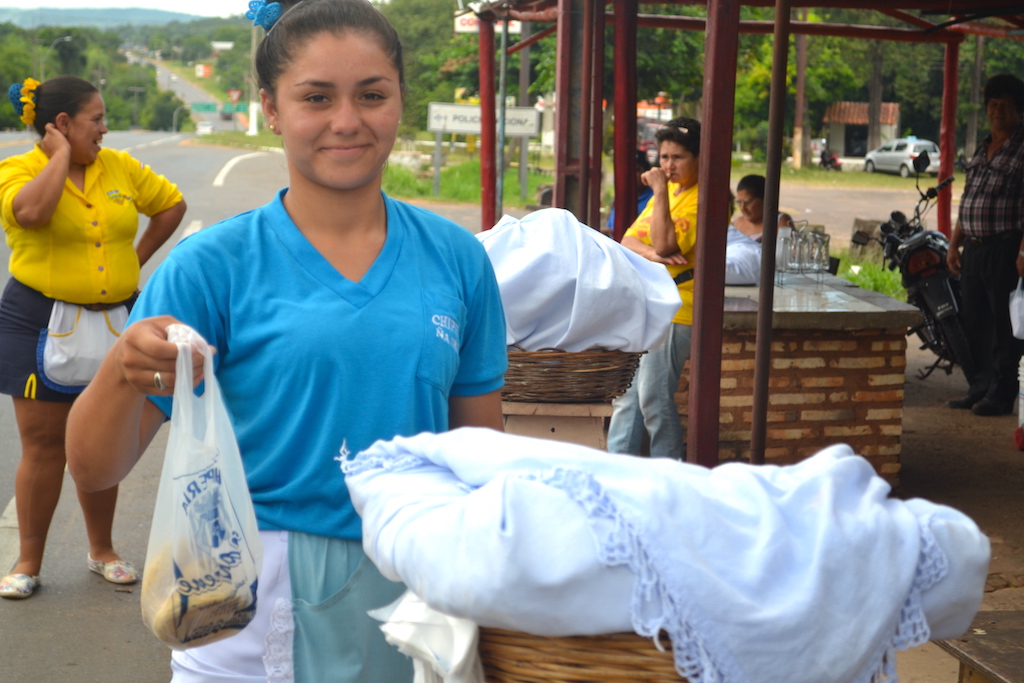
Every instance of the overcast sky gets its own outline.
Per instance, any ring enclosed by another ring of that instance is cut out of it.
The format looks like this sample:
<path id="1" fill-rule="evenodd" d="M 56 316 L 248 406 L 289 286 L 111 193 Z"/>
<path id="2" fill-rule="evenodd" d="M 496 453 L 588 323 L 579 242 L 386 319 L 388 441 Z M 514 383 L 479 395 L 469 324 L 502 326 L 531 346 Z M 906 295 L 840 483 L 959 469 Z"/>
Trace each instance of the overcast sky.
<path id="1" fill-rule="evenodd" d="M 233 15 L 242 14 L 248 9 L 248 0 L 172 0 L 159 3 L 159 9 L 203 16 L 211 16 L 226 17 Z M 46 8 L 65 8 L 88 9 L 145 7 L 153 8 L 154 4 L 141 0 L 40 0 L 39 6 Z M 26 4 L 7 0 L 0 0 L 0 7 L 7 7 L 23 9 L 27 8 Z"/>

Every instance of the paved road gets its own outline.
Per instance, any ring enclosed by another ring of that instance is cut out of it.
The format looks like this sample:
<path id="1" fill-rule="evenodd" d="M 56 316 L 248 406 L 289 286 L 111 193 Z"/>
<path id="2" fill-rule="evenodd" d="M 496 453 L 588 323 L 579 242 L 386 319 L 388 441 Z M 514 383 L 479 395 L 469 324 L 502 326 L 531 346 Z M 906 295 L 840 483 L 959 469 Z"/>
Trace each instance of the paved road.
<path id="1" fill-rule="evenodd" d="M 840 188 L 832 189 L 811 187 L 795 184 L 783 184 L 780 193 L 780 210 L 791 214 L 796 221 L 806 220 L 811 224 L 825 225 L 830 238 L 830 248 L 835 251 L 849 247 L 854 218 L 887 220 L 892 211 L 899 210 L 911 216 L 919 196 L 915 190 L 851 190 Z M 933 205 L 932 212 L 926 216 L 926 226 L 937 229 L 937 219 Z M 957 202 L 951 208 L 951 220 L 955 223 Z"/>

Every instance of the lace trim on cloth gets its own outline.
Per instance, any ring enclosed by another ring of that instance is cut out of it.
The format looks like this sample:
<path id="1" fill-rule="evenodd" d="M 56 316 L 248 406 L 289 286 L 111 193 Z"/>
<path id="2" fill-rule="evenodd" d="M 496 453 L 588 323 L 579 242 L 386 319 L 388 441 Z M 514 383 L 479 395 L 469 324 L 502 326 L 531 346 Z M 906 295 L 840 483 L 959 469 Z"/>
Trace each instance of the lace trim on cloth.
<path id="1" fill-rule="evenodd" d="M 658 648 L 662 649 L 657 636 L 660 630 L 665 630 L 671 638 L 676 671 L 692 683 L 720 683 L 728 678 L 711 656 L 701 635 L 693 626 L 685 608 L 676 601 L 653 565 L 645 543 L 637 529 L 624 517 L 596 479 L 587 472 L 558 468 L 548 472 L 524 474 L 522 478 L 554 487 L 564 492 L 584 510 L 598 546 L 599 559 L 608 567 L 626 565 L 635 578 L 631 608 L 634 630 L 640 636 L 651 638 Z M 926 643 L 931 633 L 921 604 L 921 594 L 942 579 L 948 571 L 948 562 L 930 529 L 930 517 L 918 520 L 921 546 L 914 580 L 900 613 L 899 622 L 891 641 L 878 655 L 868 674 L 862 678 L 863 683 L 898 683 L 895 652 Z"/>
<path id="2" fill-rule="evenodd" d="M 652 563 L 644 542 L 637 530 L 620 512 L 614 503 L 593 476 L 586 472 L 559 468 L 549 472 L 523 475 L 524 479 L 536 481 L 563 491 L 584 510 L 598 545 L 599 558 L 607 567 L 626 565 L 635 578 L 631 608 L 634 630 L 640 636 L 651 638 L 658 649 L 662 649 L 657 636 L 661 630 L 666 630 L 672 642 L 676 671 L 692 683 L 718 683 L 725 680 L 706 648 L 701 636 L 690 624 L 684 609 L 673 598 Z"/>
<path id="3" fill-rule="evenodd" d="M 265 638 L 266 652 L 263 658 L 268 683 L 294 683 L 293 647 L 294 621 L 291 601 L 280 597 L 276 602 L 270 617 L 270 631 Z"/>
<path id="4" fill-rule="evenodd" d="M 373 470 L 401 471 L 419 467 L 424 465 L 436 467 L 432 462 L 422 457 L 410 454 L 404 454 L 398 457 L 387 455 L 366 455 L 365 450 L 349 460 L 341 460 L 341 470 L 345 476 L 358 475 Z"/>
<path id="5" fill-rule="evenodd" d="M 933 586 L 946 576 L 948 569 L 948 559 L 939 546 L 930 528 L 932 516 L 917 519 L 920 535 L 920 551 L 914 579 L 909 593 L 902 607 L 896 631 L 887 649 L 881 656 L 881 661 L 876 664 L 873 674 L 869 680 L 873 683 L 887 682 L 898 683 L 896 671 L 896 652 L 919 646 L 927 642 L 930 637 L 930 630 L 922 605 L 921 594 Z"/>

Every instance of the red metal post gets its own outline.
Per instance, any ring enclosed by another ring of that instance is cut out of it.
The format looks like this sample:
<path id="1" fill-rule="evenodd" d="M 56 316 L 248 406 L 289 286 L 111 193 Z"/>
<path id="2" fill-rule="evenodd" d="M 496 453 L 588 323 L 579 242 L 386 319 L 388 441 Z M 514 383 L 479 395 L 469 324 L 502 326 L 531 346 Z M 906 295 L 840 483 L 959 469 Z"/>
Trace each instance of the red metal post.
<path id="1" fill-rule="evenodd" d="M 580 20 L 580 29 L 579 42 L 581 49 L 579 56 L 580 60 L 579 89 L 574 95 L 578 100 L 580 116 L 574 120 L 578 128 L 570 133 L 577 143 L 572 146 L 578 166 L 578 195 L 574 203 L 569 203 L 568 196 L 566 207 L 583 223 L 590 225 L 589 207 L 590 175 L 591 171 L 590 156 L 591 127 L 593 123 L 592 108 L 593 79 L 594 25 L 592 7 L 596 0 L 578 0 L 577 9 Z"/>
<path id="2" fill-rule="evenodd" d="M 494 24 L 491 18 L 481 16 L 479 23 L 479 71 L 481 110 L 480 158 L 481 166 L 481 230 L 488 230 L 497 222 L 496 194 L 496 134 L 495 43 Z"/>
<path id="3" fill-rule="evenodd" d="M 730 178 L 740 7 L 740 0 L 708 0 L 708 16 L 705 51 L 701 146 L 699 161 L 700 200 L 697 219 L 698 234 L 697 239 L 693 340 L 690 365 L 688 461 L 711 467 L 718 463 L 719 418 L 724 292 L 724 259 L 726 232 L 729 216 L 727 201 Z"/>
<path id="4" fill-rule="evenodd" d="M 635 216 L 637 197 L 634 156 L 637 148 L 636 102 L 637 98 L 636 70 L 637 56 L 637 0 L 621 0 L 614 4 L 614 36 L 613 40 L 614 60 L 614 84 L 613 101 L 614 135 L 613 139 L 615 220 L 612 229 L 615 240 L 619 242 Z"/>
<path id="5" fill-rule="evenodd" d="M 951 42 L 945 45 L 944 64 L 942 110 L 940 129 L 940 155 L 939 178 L 944 179 L 953 175 L 955 148 L 955 134 L 958 82 L 959 43 Z M 937 199 L 938 222 L 938 230 L 948 238 L 951 234 L 951 209 L 952 187 L 948 186 L 940 192 Z"/>
<path id="6" fill-rule="evenodd" d="M 552 203 L 556 207 L 568 208 L 567 197 L 573 194 L 571 184 L 574 176 L 578 177 L 578 166 L 571 169 L 569 149 L 571 142 L 570 128 L 574 108 L 578 109 L 578 92 L 574 92 L 571 78 L 573 58 L 581 58 L 573 50 L 573 32 L 575 28 L 573 18 L 573 0 L 558 0 L 557 28 L 556 39 L 556 83 L 554 144 L 555 174 Z"/>
<path id="7" fill-rule="evenodd" d="M 585 224 L 600 230 L 601 218 L 601 191 L 603 179 L 604 87 L 604 63 L 605 49 L 603 16 L 604 12 L 603 2 L 592 1 L 588 13 L 590 17 L 589 25 L 593 36 L 593 44 L 591 74 L 592 84 L 590 102 L 591 135 L 589 142 L 590 180 L 588 194 L 589 200 L 587 208 L 588 219 Z"/>
<path id="8" fill-rule="evenodd" d="M 764 207 L 763 245 L 758 304 L 750 452 L 750 463 L 763 465 L 765 458 L 771 353 L 773 330 L 775 251 L 773 247 L 776 243 L 780 180 L 782 165 L 783 130 L 788 90 L 787 77 L 789 42 L 790 0 L 777 0 L 776 4 L 769 119 Z"/>

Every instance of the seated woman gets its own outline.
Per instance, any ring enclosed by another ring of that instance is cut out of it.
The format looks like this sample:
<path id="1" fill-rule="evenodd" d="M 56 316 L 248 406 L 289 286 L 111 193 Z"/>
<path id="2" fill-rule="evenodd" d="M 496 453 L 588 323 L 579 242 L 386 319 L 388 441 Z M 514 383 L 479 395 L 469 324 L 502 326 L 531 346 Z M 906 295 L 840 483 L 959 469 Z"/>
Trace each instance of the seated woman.
<path id="1" fill-rule="evenodd" d="M 747 175 L 740 180 L 737 186 L 736 200 L 740 213 L 734 217 L 728 229 L 726 252 L 726 274 L 725 285 L 755 285 L 759 282 L 761 259 L 761 236 L 763 228 L 765 177 L 760 175 Z M 782 227 L 792 227 L 793 221 L 790 215 L 779 212 L 777 226 Z"/>

